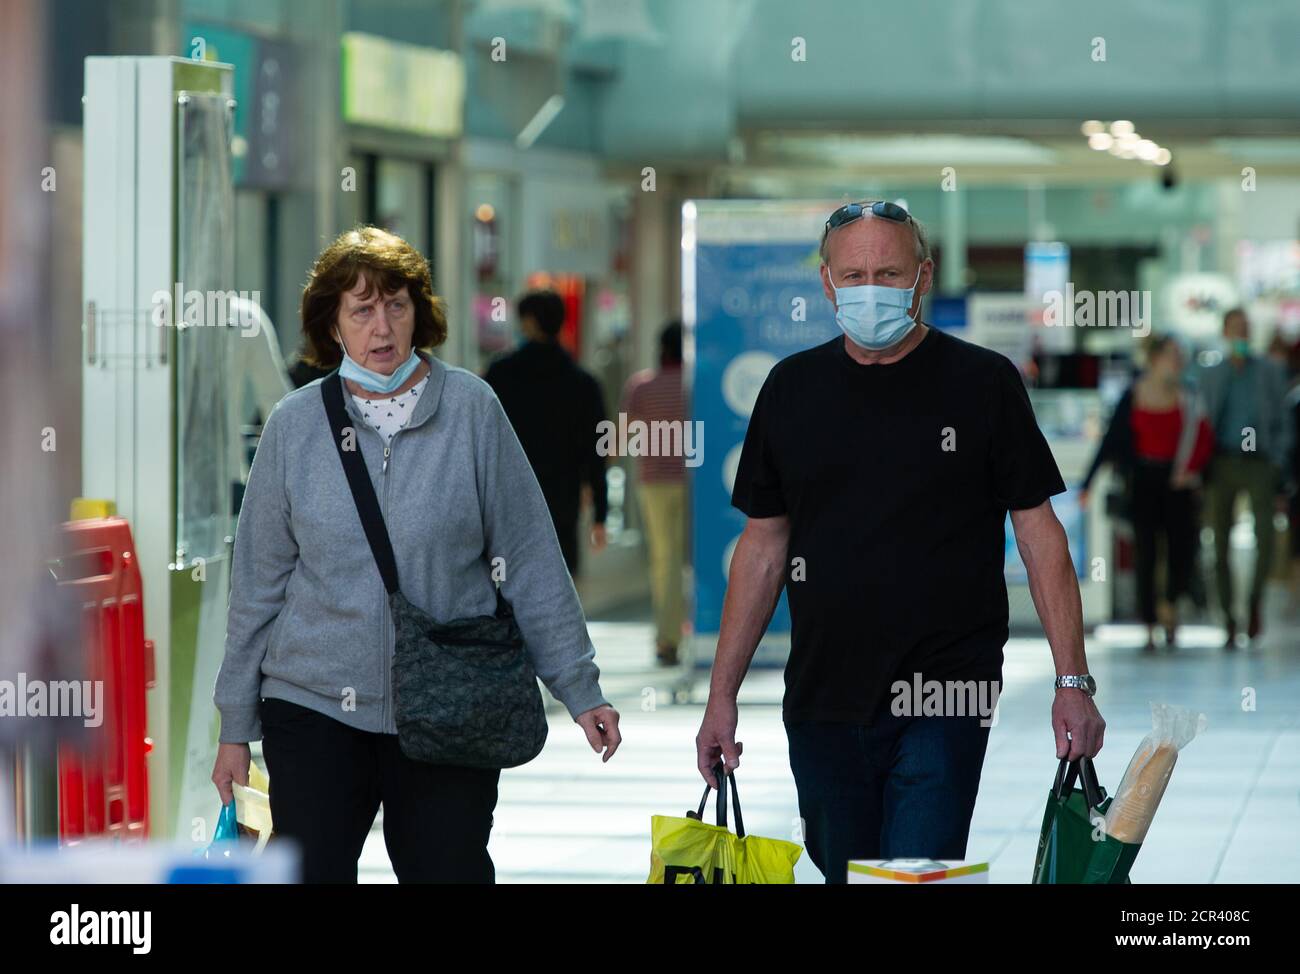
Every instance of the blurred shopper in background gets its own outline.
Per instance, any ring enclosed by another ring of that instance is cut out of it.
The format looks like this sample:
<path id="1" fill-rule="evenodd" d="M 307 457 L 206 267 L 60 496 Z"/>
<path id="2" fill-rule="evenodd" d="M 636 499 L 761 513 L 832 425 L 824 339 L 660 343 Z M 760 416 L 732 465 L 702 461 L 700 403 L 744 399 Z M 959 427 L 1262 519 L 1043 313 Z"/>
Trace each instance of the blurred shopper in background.
<path id="1" fill-rule="evenodd" d="M 1292 428 L 1290 477 L 1289 524 L 1290 613 L 1294 616 L 1300 616 L 1300 338 L 1290 348 L 1288 356 L 1288 373 L 1291 387 L 1287 400 L 1287 408 L 1291 418 Z"/>
<path id="2" fill-rule="evenodd" d="M 303 882 L 356 882 L 358 859 L 381 803 L 385 843 L 399 882 L 493 882 L 496 873 L 487 849 L 500 770 L 438 766 L 408 758 L 399 747 L 389 671 L 395 638 L 387 591 L 360 521 L 316 381 L 282 398 L 267 418 L 249 478 L 235 538 L 225 654 L 213 695 L 221 716 L 220 745 L 212 777 L 224 804 L 232 801 L 232 780 L 247 784 L 251 741 L 262 739 L 276 836 L 295 841 L 302 852 Z M 364 227 L 344 233 L 317 258 L 301 300 L 306 359 L 314 366 L 339 370 L 360 451 L 377 486 L 405 597 L 440 622 L 494 613 L 498 601 L 492 559 L 504 560 L 501 590 L 511 605 L 538 675 L 607 759 L 618 746 L 617 714 L 602 697 L 592 643 L 537 482 L 496 397 L 480 378 L 420 350 L 442 344 L 448 329 L 423 256 L 384 229 Z"/>
<path id="3" fill-rule="evenodd" d="M 1280 330 L 1275 330 L 1266 351 L 1266 356 L 1278 365 L 1284 372 L 1289 383 L 1294 374 L 1291 368 L 1291 360 L 1292 346 Z"/>
<path id="4" fill-rule="evenodd" d="M 685 457 L 681 451 L 667 455 L 643 455 L 638 458 L 638 493 L 649 555 L 658 663 L 676 666 L 684 616 L 683 574 L 687 527 L 686 510 Z M 682 324 L 673 320 L 660 332 L 659 368 L 641 371 L 628 378 L 622 405 L 629 423 L 643 421 L 649 429 L 681 429 L 686 420 L 682 386 Z M 673 426 L 653 427 L 655 423 L 667 423 Z"/>
<path id="5" fill-rule="evenodd" d="M 1284 370 L 1272 360 L 1252 355 L 1248 320 L 1244 310 L 1236 307 L 1224 315 L 1224 336 L 1227 346 L 1223 361 L 1202 371 L 1200 380 L 1210 421 L 1214 427 L 1216 448 L 1209 472 L 1217 586 L 1227 632 L 1225 648 L 1235 649 L 1238 625 L 1233 596 L 1230 557 L 1230 537 L 1238 495 L 1246 494 L 1254 519 L 1256 554 L 1249 594 L 1247 635 L 1252 641 L 1262 634 L 1262 602 L 1275 551 L 1274 508 L 1283 497 L 1291 461 L 1292 421 L 1286 406 L 1287 387 Z"/>
<path id="6" fill-rule="evenodd" d="M 331 370 L 320 368 L 312 365 L 299 354 L 288 368 L 289 379 L 295 388 L 300 388 L 315 380 L 328 375 Z"/>
<path id="7" fill-rule="evenodd" d="M 769 371 L 752 410 L 731 500 L 748 518 L 733 554 L 706 711 L 697 738 L 697 768 L 716 788 L 715 763 L 737 768 L 742 745 L 736 741 L 738 689 L 785 586 L 793 625 L 783 711 L 806 848 L 828 882 L 845 883 L 848 860 L 911 857 L 964 859 L 1009 631 L 1009 612 L 1004 570 L 1004 527 L 1008 510 L 1058 674 L 1051 720 L 1058 758 L 1092 756 L 1102 748 L 1105 725 L 1091 698 L 1097 687 L 1086 666 L 1080 592 L 1066 537 L 1049 499 L 1066 489 L 1015 365 L 1004 356 L 924 325 L 918 316 L 935 271 L 925 228 L 897 203 L 867 200 L 838 208 L 821 234 L 822 284 L 844 335 L 785 358 Z M 947 687 L 942 715 L 930 716 L 914 688 Z M 968 699 L 972 687 L 987 694 L 983 704 Z"/>
<path id="8" fill-rule="evenodd" d="M 1155 650 L 1154 632 L 1157 623 L 1156 574 L 1159 544 L 1165 547 L 1166 602 L 1160 606 L 1168 647 L 1176 647 L 1177 602 L 1189 590 L 1191 573 L 1196 570 L 1199 538 L 1193 499 L 1213 450 L 1213 433 L 1198 394 L 1182 385 L 1186 360 L 1176 339 L 1169 335 L 1151 335 L 1146 342 L 1146 368 L 1119 399 L 1105 435 L 1081 487 L 1080 505 L 1087 506 L 1091 484 L 1102 463 L 1110 463 L 1122 483 L 1123 506 L 1133 525 L 1136 550 L 1139 610 L 1147 629 L 1146 651 Z"/>
<path id="9" fill-rule="evenodd" d="M 518 349 L 492 363 L 484 377 L 497 394 L 540 483 L 569 572 L 576 577 L 580 566 L 578 528 L 583 485 L 589 486 L 594 510 L 590 545 L 598 552 L 606 545 L 605 521 L 607 516 L 606 459 L 597 453 L 598 425 L 606 419 L 602 390 L 597 380 L 579 366 L 557 340 L 565 317 L 564 300 L 553 291 L 531 291 L 518 300 L 517 309 L 524 342 Z"/>

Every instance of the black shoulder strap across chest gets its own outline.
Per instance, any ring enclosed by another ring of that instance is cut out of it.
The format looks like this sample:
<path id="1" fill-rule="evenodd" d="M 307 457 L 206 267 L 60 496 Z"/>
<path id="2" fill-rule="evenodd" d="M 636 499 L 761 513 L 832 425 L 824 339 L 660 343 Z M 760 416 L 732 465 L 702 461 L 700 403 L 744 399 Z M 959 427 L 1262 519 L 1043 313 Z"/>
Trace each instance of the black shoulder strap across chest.
<path id="1" fill-rule="evenodd" d="M 323 379 L 320 388 L 331 427 L 333 441 L 342 463 L 360 520 L 386 588 L 390 594 L 399 590 L 398 576 L 394 553 L 374 488 L 357 444 L 356 430 L 351 425 L 345 406 L 343 382 L 336 369 Z M 343 448 L 348 429 L 352 432 L 351 449 Z"/>

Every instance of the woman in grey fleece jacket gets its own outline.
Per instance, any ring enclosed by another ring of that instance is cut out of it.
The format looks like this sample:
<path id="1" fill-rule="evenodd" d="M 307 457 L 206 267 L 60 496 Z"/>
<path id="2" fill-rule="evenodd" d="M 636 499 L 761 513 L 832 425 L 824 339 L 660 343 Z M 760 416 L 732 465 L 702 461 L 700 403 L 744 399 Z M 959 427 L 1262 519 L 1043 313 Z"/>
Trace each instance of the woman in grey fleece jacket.
<path id="1" fill-rule="evenodd" d="M 389 673 L 395 640 L 387 594 L 360 522 L 333 439 L 317 380 L 282 398 L 266 419 L 244 497 L 235 538 L 225 654 L 213 697 L 221 716 L 220 747 L 213 778 L 224 803 L 231 800 L 231 780 L 247 783 L 250 741 L 262 739 L 276 835 L 295 840 L 302 852 L 304 881 L 356 882 L 360 850 L 382 802 L 386 845 L 400 881 L 493 881 L 494 870 L 486 849 L 500 772 L 439 767 L 408 759 L 398 748 Z M 513 609 L 538 675 L 607 761 L 619 744 L 618 714 L 601 695 L 591 639 L 538 482 L 493 390 L 477 376 L 417 350 L 438 345 L 447 332 L 425 260 L 400 238 L 371 226 L 343 233 L 316 261 L 301 303 L 307 356 L 321 368 L 345 362 L 346 405 L 391 538 L 404 596 L 438 620 L 494 613 L 497 582 Z M 409 377 L 391 392 L 374 391 L 380 380 L 410 368 L 411 355 L 419 356 Z M 409 409 L 408 421 L 374 418 Z"/>

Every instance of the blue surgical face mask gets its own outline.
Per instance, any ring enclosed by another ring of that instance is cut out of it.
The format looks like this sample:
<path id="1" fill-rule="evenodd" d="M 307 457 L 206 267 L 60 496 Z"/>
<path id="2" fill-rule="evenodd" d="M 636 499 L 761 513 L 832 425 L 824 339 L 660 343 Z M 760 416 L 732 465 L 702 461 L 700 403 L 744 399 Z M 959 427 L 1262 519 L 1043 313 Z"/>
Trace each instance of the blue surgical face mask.
<path id="1" fill-rule="evenodd" d="M 350 357 L 345 346 L 339 341 L 343 356 L 339 371 L 342 378 L 352 380 L 367 390 L 384 394 L 392 393 L 408 380 L 418 367 L 420 360 L 413 348 L 408 359 L 396 368 L 392 375 L 385 375 L 365 368 Z"/>
<path id="2" fill-rule="evenodd" d="M 851 340 L 864 349 L 875 351 L 886 349 L 894 345 L 907 335 L 918 322 L 909 314 L 921 271 L 920 267 L 912 288 L 905 289 L 874 285 L 836 287 L 831 280 L 836 302 L 836 322 Z M 828 281 L 831 274 L 828 265 Z"/>

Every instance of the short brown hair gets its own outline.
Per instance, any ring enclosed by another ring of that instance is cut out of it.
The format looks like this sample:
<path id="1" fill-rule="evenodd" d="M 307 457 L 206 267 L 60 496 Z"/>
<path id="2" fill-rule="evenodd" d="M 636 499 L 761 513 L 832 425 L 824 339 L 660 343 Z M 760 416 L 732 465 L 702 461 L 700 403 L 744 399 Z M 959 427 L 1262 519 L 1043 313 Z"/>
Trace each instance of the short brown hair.
<path id="1" fill-rule="evenodd" d="M 1240 306 L 1235 306 L 1225 311 L 1223 317 L 1223 326 L 1226 328 L 1230 319 L 1235 316 L 1241 317 L 1249 326 L 1249 320 L 1244 307 Z"/>
<path id="2" fill-rule="evenodd" d="M 1143 346 L 1144 359 L 1148 364 L 1154 359 L 1162 354 L 1172 345 L 1181 349 L 1174 334 L 1170 333 L 1160 333 L 1152 332 L 1146 336 Z"/>
<path id="3" fill-rule="evenodd" d="M 303 332 L 302 361 L 319 368 L 333 368 L 342 361 L 342 352 L 332 334 L 343 294 L 355 287 L 361 274 L 365 273 L 368 297 L 377 287 L 385 295 L 407 287 L 416 315 L 411 347 L 423 349 L 443 344 L 447 336 L 446 316 L 441 300 L 433 294 L 430 270 L 427 260 L 406 241 L 384 229 L 372 226 L 358 226 L 339 235 L 318 257 L 312 267 L 302 296 L 301 313 Z"/>

